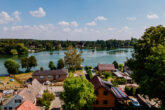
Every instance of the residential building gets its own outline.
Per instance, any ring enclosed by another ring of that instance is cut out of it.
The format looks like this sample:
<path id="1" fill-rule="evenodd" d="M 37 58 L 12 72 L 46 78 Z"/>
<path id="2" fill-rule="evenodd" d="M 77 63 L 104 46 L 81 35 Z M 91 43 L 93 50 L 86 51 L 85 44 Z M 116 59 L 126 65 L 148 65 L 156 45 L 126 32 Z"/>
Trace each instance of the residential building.
<path id="1" fill-rule="evenodd" d="M 98 64 L 98 71 L 102 72 L 109 71 L 107 72 L 112 72 L 116 71 L 115 66 L 112 64 Z"/>
<path id="2" fill-rule="evenodd" d="M 32 74 L 32 78 L 35 79 L 36 79 L 41 82 L 44 83 L 42 82 L 50 81 L 54 81 L 58 82 L 63 81 L 67 78 L 68 74 L 68 70 L 66 69 L 59 69 L 55 70 L 40 70 L 36 71 Z"/>
<path id="3" fill-rule="evenodd" d="M 119 101 L 121 101 L 127 99 L 127 95 L 119 88 L 115 87 L 113 87 L 112 83 L 102 80 L 100 77 L 96 76 L 94 76 L 90 81 L 94 86 L 95 93 L 97 97 L 96 102 L 91 106 L 95 109 L 93 110 L 107 109 L 107 110 L 115 107 L 116 103 Z"/>
<path id="4" fill-rule="evenodd" d="M 13 110 L 18 106 L 24 101 L 24 98 L 20 96 L 17 94 L 11 97 L 3 103 L 2 104 L 1 109 L 4 110 Z"/>
<path id="5" fill-rule="evenodd" d="M 40 110 L 40 109 L 29 101 L 27 100 L 26 99 L 23 103 L 18 106 L 17 106 L 15 110 Z"/>
<path id="6" fill-rule="evenodd" d="M 24 100 L 28 100 L 29 101 L 33 104 L 36 104 L 36 101 L 38 97 L 42 96 L 43 91 L 44 93 L 44 88 L 40 82 L 39 82 L 35 79 L 30 83 L 32 84 L 29 84 L 17 94 L 11 97 L 3 102 L 2 105 L 1 109 L 4 110 L 15 110 L 15 108 L 19 106 L 19 105 L 23 103 Z"/>

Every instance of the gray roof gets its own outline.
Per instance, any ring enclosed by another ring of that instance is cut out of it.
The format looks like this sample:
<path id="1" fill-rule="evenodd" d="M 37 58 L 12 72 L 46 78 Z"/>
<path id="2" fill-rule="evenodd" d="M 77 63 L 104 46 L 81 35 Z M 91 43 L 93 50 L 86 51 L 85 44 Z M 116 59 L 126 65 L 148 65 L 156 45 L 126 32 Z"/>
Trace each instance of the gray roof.
<path id="1" fill-rule="evenodd" d="M 55 70 L 40 70 L 36 71 L 31 75 L 34 76 L 38 76 L 43 75 L 41 76 L 53 75 L 66 74 L 67 75 L 68 74 L 68 70 L 66 69 L 59 69 Z"/>

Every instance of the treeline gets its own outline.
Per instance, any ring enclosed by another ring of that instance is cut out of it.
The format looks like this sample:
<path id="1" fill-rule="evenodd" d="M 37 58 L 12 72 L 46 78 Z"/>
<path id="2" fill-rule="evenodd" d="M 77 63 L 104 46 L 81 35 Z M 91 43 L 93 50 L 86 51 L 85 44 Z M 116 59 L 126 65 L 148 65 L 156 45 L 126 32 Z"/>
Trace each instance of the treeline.
<path id="1" fill-rule="evenodd" d="M 109 40 L 103 41 L 105 40 L 89 41 L 65 41 L 49 40 L 40 40 L 24 39 L 0 39 L 0 43 L 6 43 L 10 44 L 10 42 L 19 43 L 23 43 L 27 48 L 32 49 L 37 49 L 38 51 L 47 50 L 56 50 L 65 49 L 69 46 L 72 45 L 73 47 L 80 48 L 94 48 L 96 47 L 98 49 L 108 49 L 119 48 L 132 47 L 135 41 L 136 43 L 137 39 L 133 38 L 130 39 L 132 40 L 114 40 L 116 39 Z"/>
<path id="2" fill-rule="evenodd" d="M 0 55 L 24 55 L 28 53 L 28 49 L 24 46 L 24 43 L 18 43 L 12 42 L 8 40 L 7 42 L 7 40 L 4 42 L 0 42 Z"/>

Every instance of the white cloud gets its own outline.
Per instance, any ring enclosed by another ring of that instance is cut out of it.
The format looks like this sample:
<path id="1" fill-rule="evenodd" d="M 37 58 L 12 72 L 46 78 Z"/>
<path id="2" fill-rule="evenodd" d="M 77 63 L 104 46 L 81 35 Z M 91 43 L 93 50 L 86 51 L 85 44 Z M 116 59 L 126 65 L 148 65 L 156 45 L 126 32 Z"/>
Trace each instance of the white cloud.
<path id="1" fill-rule="evenodd" d="M 14 20 L 7 12 L 3 11 L 0 13 L 0 24 L 6 24 L 10 22 L 13 22 Z"/>
<path id="2" fill-rule="evenodd" d="M 93 21 L 85 24 L 88 26 L 96 26 L 97 25 L 95 21 Z"/>
<path id="3" fill-rule="evenodd" d="M 42 7 L 41 7 L 37 10 L 31 11 L 29 12 L 31 16 L 36 17 L 40 18 L 38 17 L 42 17 L 46 16 L 46 13 Z"/>
<path id="4" fill-rule="evenodd" d="M 69 28 L 64 28 L 63 31 L 66 32 L 70 32 L 72 30 Z"/>
<path id="5" fill-rule="evenodd" d="M 64 21 L 62 21 L 58 23 L 60 26 L 69 26 L 70 24 L 71 23 Z"/>
<path id="6" fill-rule="evenodd" d="M 20 14 L 22 13 L 18 11 L 15 11 L 13 14 L 15 19 L 18 21 L 21 21 Z"/>
<path id="7" fill-rule="evenodd" d="M 136 19 L 136 17 L 127 17 L 126 19 L 131 21 L 135 21 Z"/>
<path id="8" fill-rule="evenodd" d="M 108 31 L 112 31 L 116 29 L 109 27 L 111 28 L 107 28 Z"/>
<path id="9" fill-rule="evenodd" d="M 83 32 L 83 29 L 75 29 L 75 32 Z"/>
<path id="10" fill-rule="evenodd" d="M 72 21 L 70 24 L 72 25 L 70 26 L 77 27 L 78 27 L 78 23 L 76 21 Z"/>
<path id="11" fill-rule="evenodd" d="M 147 16 L 147 19 L 158 19 L 160 17 L 156 14 L 147 14 L 146 18 Z"/>
<path id="12" fill-rule="evenodd" d="M 106 21 L 108 19 L 103 16 L 99 16 L 95 18 L 95 21 Z"/>

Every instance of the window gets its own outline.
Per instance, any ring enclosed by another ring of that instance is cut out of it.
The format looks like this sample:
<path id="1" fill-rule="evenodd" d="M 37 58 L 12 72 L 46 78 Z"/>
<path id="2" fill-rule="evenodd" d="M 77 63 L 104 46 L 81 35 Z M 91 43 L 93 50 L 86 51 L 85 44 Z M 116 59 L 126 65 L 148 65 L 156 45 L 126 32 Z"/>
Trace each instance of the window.
<path id="1" fill-rule="evenodd" d="M 108 104 L 108 101 L 107 100 L 103 100 L 103 104 Z"/>
<path id="2" fill-rule="evenodd" d="M 7 107 L 4 107 L 4 110 L 7 110 Z"/>
<path id="3" fill-rule="evenodd" d="M 95 95 L 98 95 L 98 91 L 96 89 L 95 91 Z"/>
<path id="4" fill-rule="evenodd" d="M 104 95 L 108 95 L 108 91 L 104 91 Z"/>
<path id="5" fill-rule="evenodd" d="M 56 79 L 61 77 L 60 76 L 60 75 L 56 75 Z"/>
<path id="6" fill-rule="evenodd" d="M 16 103 L 21 103 L 21 100 L 20 99 L 16 99 L 15 102 Z"/>
<path id="7" fill-rule="evenodd" d="M 98 100 L 96 100 L 95 104 L 99 104 Z"/>
<path id="8" fill-rule="evenodd" d="M 48 78 L 51 79 L 53 77 L 49 75 L 48 74 Z"/>
<path id="9" fill-rule="evenodd" d="M 9 110 L 12 110 L 12 107 L 9 107 Z"/>
<path id="10" fill-rule="evenodd" d="M 44 77 L 45 76 L 40 76 L 40 79 L 43 79 Z"/>

